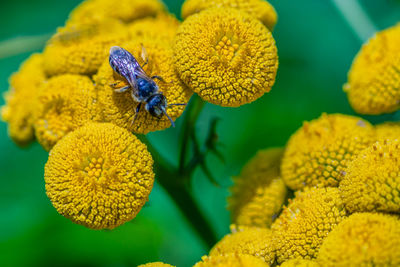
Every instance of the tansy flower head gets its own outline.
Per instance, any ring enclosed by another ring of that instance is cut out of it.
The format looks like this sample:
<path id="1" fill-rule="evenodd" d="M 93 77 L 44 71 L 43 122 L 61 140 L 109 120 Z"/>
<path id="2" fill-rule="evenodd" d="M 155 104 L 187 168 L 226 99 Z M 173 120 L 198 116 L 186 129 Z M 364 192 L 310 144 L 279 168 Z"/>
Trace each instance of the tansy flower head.
<path id="1" fill-rule="evenodd" d="M 148 199 L 154 181 L 153 160 L 145 145 L 140 142 L 136 137 L 124 129 L 109 123 L 90 123 L 70 133 L 57 143 L 50 153 L 48 161 L 45 167 L 45 179 L 47 195 L 59 213 L 77 223 L 93 229 L 112 229 L 134 218 Z"/>
<path id="2" fill-rule="evenodd" d="M 310 122 L 305 122 L 301 128 L 291 136 L 287 144 L 286 150 L 282 160 L 281 170 L 282 178 L 289 187 L 296 190 L 308 186 L 337 186 L 342 178 L 349 162 L 356 157 L 359 152 L 374 142 L 376 138 L 374 128 L 366 121 L 360 118 L 341 114 L 323 114 L 321 117 Z"/>
<path id="3" fill-rule="evenodd" d="M 88 122 L 97 118 L 96 103 L 96 95 L 95 88 L 92 81 L 88 77 L 74 74 L 67 74 L 53 77 L 43 84 L 38 94 L 34 112 L 34 121 L 35 133 L 39 143 L 43 146 L 44 149 L 49 150 L 64 136 L 69 132 Z"/>
<path id="4" fill-rule="evenodd" d="M 344 91 L 347 93 L 349 101 L 354 110 L 359 113 L 372 115 L 393 112 L 400 108 L 400 74 L 399 70 L 400 66 L 400 23 L 378 33 L 365 44 L 355 58 L 348 75 L 348 83 L 344 85 Z"/>
<path id="5" fill-rule="evenodd" d="M 161 12 L 165 12 L 165 7 L 160 0 L 120 0 L 117 2 L 106 0 L 86 0 L 71 12 L 69 19 L 70 22 L 79 23 L 96 24 L 101 22 L 108 18 L 117 19 L 124 22 L 129 22 L 149 16 L 153 16 Z"/>
<path id="6" fill-rule="evenodd" d="M 214 246 L 210 252 L 209 256 L 215 256 L 234 253 L 235 254 L 246 254 L 256 256 L 261 258 L 269 264 L 273 263 L 275 259 L 275 249 L 273 245 L 272 238 L 272 231 L 266 228 L 246 227 L 238 231 L 233 225 L 232 230 L 233 234 L 229 234 L 224 237 Z"/>
<path id="7" fill-rule="evenodd" d="M 179 26 L 174 44 L 174 54 L 175 66 L 179 73 L 182 80 L 204 100 L 217 105 L 235 107 L 254 101 L 270 90 L 274 83 L 278 65 L 277 49 L 272 35 L 268 29 L 257 20 L 244 12 L 230 8 L 211 8 L 190 16 Z"/>
<path id="8" fill-rule="evenodd" d="M 195 264 L 194 267 L 268 267 L 269 265 L 259 258 L 251 255 L 244 254 L 225 254 L 227 255 L 205 256 L 202 257 L 202 261 Z"/>
<path id="9" fill-rule="evenodd" d="M 303 191 L 297 191 L 294 199 L 289 202 L 288 206 L 284 208 L 281 214 L 271 227 L 274 233 L 274 244 L 276 247 L 276 253 L 278 264 L 287 260 L 296 258 L 313 259 L 318 255 L 318 251 L 324 239 L 331 230 L 346 217 L 346 211 L 337 188 L 326 187 L 328 188 L 307 188 Z"/>
<path id="10" fill-rule="evenodd" d="M 95 73 L 108 55 L 110 47 L 114 45 L 118 45 L 127 40 L 129 36 L 126 31 L 126 27 L 118 21 L 112 20 L 106 20 L 101 23 L 96 25 L 78 24 L 68 24 L 64 28 L 59 28 L 46 47 L 43 53 L 44 59 L 44 68 L 47 74 L 51 76 L 68 73 L 77 74 L 84 74 L 89 75 Z"/>
<path id="11" fill-rule="evenodd" d="M 283 181 L 280 177 L 279 169 L 283 152 L 281 148 L 260 150 L 243 168 L 240 176 L 234 179 L 234 184 L 230 189 L 232 194 L 228 199 L 228 208 L 231 212 L 231 216 L 233 223 L 241 225 L 264 227 L 269 227 L 281 209 L 283 203 L 284 203 L 287 191 L 286 187 Z"/>
<path id="12" fill-rule="evenodd" d="M 136 133 L 141 133 L 145 134 L 152 131 L 161 130 L 171 126 L 170 122 L 166 116 L 160 118 L 156 118 L 146 111 L 143 104 L 133 125 L 132 123 L 138 103 L 133 100 L 130 89 L 123 93 L 115 92 L 115 89 L 126 85 L 126 81 L 121 77 L 115 74 L 107 59 L 99 70 L 95 78 L 100 103 L 101 113 L 105 122 L 111 122 Z M 167 99 L 168 104 L 181 103 L 188 103 L 192 93 L 179 79 L 173 67 L 172 58 L 172 51 L 169 45 L 161 40 L 144 38 L 121 46 L 131 53 L 142 66 L 144 62 L 141 55 L 143 45 L 148 55 L 148 64 L 143 68 L 149 77 L 156 75 L 162 77 L 164 81 L 155 80 L 160 90 Z M 174 120 L 182 114 L 185 106 L 169 106 L 166 111 L 169 116 Z M 115 82 L 119 85 L 112 86 Z"/>
<path id="13" fill-rule="evenodd" d="M 174 267 L 173 265 L 167 264 L 160 262 L 152 262 L 154 263 L 149 263 L 137 266 L 140 267 Z"/>
<path id="14" fill-rule="evenodd" d="M 174 16 L 167 14 L 162 13 L 154 17 L 149 17 L 134 21 L 128 25 L 127 30 L 131 37 L 129 38 L 132 40 L 147 38 L 153 39 L 156 38 L 163 40 L 163 41 L 172 42 L 177 30 L 180 23 Z"/>
<path id="15" fill-rule="evenodd" d="M 400 123 L 398 122 L 386 122 L 376 125 L 375 129 L 376 129 L 377 140 L 384 141 L 382 140 L 391 139 L 400 139 Z"/>
<path id="16" fill-rule="evenodd" d="M 392 212 L 400 212 L 400 140 L 388 140 L 379 141 L 361 152 L 356 159 L 351 162 L 346 170 L 346 174 L 340 184 L 339 188 L 347 210 L 351 212 L 371 211 Z"/>
<path id="17" fill-rule="evenodd" d="M 400 266 L 400 222 L 398 218 L 393 216 L 381 214 L 367 213 L 355 213 L 344 220 L 328 235 L 320 249 L 318 260 L 322 266 L 342 267 L 349 266 Z"/>
<path id="18" fill-rule="evenodd" d="M 314 260 L 298 259 L 293 259 L 286 261 L 281 264 L 280 267 L 322 267 L 318 262 Z"/>
<path id="19" fill-rule="evenodd" d="M 265 25 L 272 31 L 277 21 L 277 15 L 272 5 L 266 1 L 262 0 L 186 0 L 182 6 L 182 16 L 184 19 L 193 14 L 209 8 L 215 7 L 226 8 L 235 8 L 245 12 L 261 21 Z"/>
<path id="20" fill-rule="evenodd" d="M 33 54 L 22 64 L 18 72 L 12 75 L 10 79 L 10 90 L 4 94 L 6 104 L 1 109 L 1 116 L 4 121 L 8 123 L 8 134 L 16 144 L 23 146 L 27 145 L 34 140 L 33 118 L 32 113 L 34 109 L 36 97 L 41 84 L 46 78 L 43 70 L 42 63 L 43 59 L 41 54 Z"/>

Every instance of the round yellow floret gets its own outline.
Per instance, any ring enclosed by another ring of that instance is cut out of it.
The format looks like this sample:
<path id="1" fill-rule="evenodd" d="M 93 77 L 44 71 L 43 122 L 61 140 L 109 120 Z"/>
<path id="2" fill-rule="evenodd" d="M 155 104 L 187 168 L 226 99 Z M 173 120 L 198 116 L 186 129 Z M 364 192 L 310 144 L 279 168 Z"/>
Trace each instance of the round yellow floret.
<path id="1" fill-rule="evenodd" d="M 231 213 L 232 222 L 239 225 L 265 227 L 269 227 L 274 219 L 280 211 L 285 199 L 287 193 L 287 189 L 283 181 L 280 177 L 280 165 L 283 152 L 283 148 L 274 148 L 270 149 L 260 150 L 243 168 L 240 176 L 234 178 L 234 184 L 230 189 L 232 195 L 228 199 L 228 209 Z"/>
<path id="2" fill-rule="evenodd" d="M 214 7 L 227 8 L 235 8 L 246 12 L 253 17 L 259 20 L 265 25 L 272 31 L 277 21 L 277 16 L 276 12 L 274 8 L 269 2 L 262 0 L 186 0 L 182 6 L 182 16 L 184 19 L 191 15 L 206 9 Z"/>
<path id="3" fill-rule="evenodd" d="M 321 247 L 318 259 L 322 266 L 332 266 L 337 267 L 344 266 L 369 266 L 373 267 L 394 266 L 400 266 L 400 222 L 398 218 L 393 216 L 381 214 L 367 213 L 356 213 L 341 222 L 328 236 Z"/>
<path id="4" fill-rule="evenodd" d="M 321 266 L 318 262 L 313 260 L 297 259 L 292 259 L 287 261 L 286 261 L 279 266 L 282 267 L 317 267 Z"/>
<path id="5" fill-rule="evenodd" d="M 237 254 L 226 254 L 228 255 L 205 256 L 202 257 L 202 261 L 195 264 L 194 267 L 266 267 L 271 266 L 263 261 L 257 257 L 249 255 Z"/>
<path id="6" fill-rule="evenodd" d="M 347 210 L 351 212 L 371 211 L 392 212 L 400 212 L 400 140 L 386 140 L 379 141 L 361 152 L 356 159 L 351 162 L 346 170 L 346 174 L 340 184 L 339 188 Z"/>
<path id="7" fill-rule="evenodd" d="M 167 264 L 160 262 L 155 262 L 151 263 L 144 264 L 137 266 L 138 267 L 175 267 L 175 266 L 168 264 Z"/>
<path id="8" fill-rule="evenodd" d="M 233 225 L 232 234 L 227 235 L 220 240 L 212 249 L 209 254 L 211 256 L 215 256 L 229 254 L 233 253 L 236 254 L 246 254 L 251 255 L 262 258 L 266 262 L 269 264 L 273 263 L 275 259 L 275 250 L 273 242 L 272 233 L 271 229 L 264 228 L 250 227 L 246 227 L 238 231 Z"/>
<path id="9" fill-rule="evenodd" d="M 134 218 L 148 199 L 154 181 L 153 160 L 145 145 L 140 142 L 136 137 L 124 129 L 109 123 L 90 123 L 72 132 L 59 141 L 50 152 L 48 161 L 45 167 L 45 174 L 46 192 L 54 206 L 60 214 L 70 219 L 75 223 L 94 229 L 112 229 Z"/>
<path id="10" fill-rule="evenodd" d="M 254 101 L 270 90 L 274 83 L 278 65 L 277 49 L 272 35 L 268 29 L 257 20 L 244 12 L 230 8 L 211 8 L 190 16 L 179 26 L 174 45 L 174 56 L 175 66 L 183 81 L 204 100 L 217 105 L 235 107 Z"/>
<path id="11" fill-rule="evenodd" d="M 363 114 L 369 114 L 373 115 L 392 112 L 400 109 L 400 23 L 395 26 L 378 33 L 365 44 L 355 58 L 348 75 L 348 83 L 344 85 L 344 91 L 347 93 L 350 104 L 356 112 Z"/>
<path id="12" fill-rule="evenodd" d="M 319 249 L 324 239 L 332 229 L 346 217 L 346 211 L 337 188 L 328 187 L 326 188 L 308 188 L 303 191 L 297 191 L 294 199 L 289 201 L 288 206 L 284 208 L 281 214 L 271 226 L 274 234 L 274 244 L 276 248 L 276 256 L 279 264 L 287 260 L 299 258 L 306 259 L 311 259 L 316 258 Z"/>
<path id="13" fill-rule="evenodd" d="M 377 140 L 374 129 L 368 122 L 360 118 L 341 114 L 323 114 L 321 117 L 310 122 L 305 122 L 301 128 L 291 136 L 287 144 L 286 150 L 282 160 L 281 170 L 282 178 L 289 187 L 296 190 L 309 186 L 337 186 L 341 180 L 350 161 L 356 157 L 358 153 Z"/>
<path id="14" fill-rule="evenodd" d="M 74 74 L 83 74 L 90 75 L 95 73 L 108 55 L 110 48 L 115 45 L 119 45 L 123 42 L 127 41 L 129 37 L 126 27 L 117 21 L 107 20 L 97 25 L 75 24 L 69 24 L 65 27 L 58 29 L 56 34 L 52 38 L 44 50 L 43 54 L 44 60 L 44 68 L 47 74 L 51 76 L 56 75 L 69 73 Z"/>
<path id="15" fill-rule="evenodd" d="M 144 38 L 148 38 L 153 39 L 155 38 L 163 40 L 165 42 L 172 42 L 177 30 L 180 23 L 174 16 L 166 14 L 161 13 L 156 17 L 149 17 L 134 21 L 127 26 L 127 31 L 130 35 L 130 40 L 135 40 Z"/>
<path id="16" fill-rule="evenodd" d="M 72 11 L 69 17 L 69 22 L 78 23 L 84 23 L 93 24 L 100 23 L 106 19 L 112 18 L 120 20 L 124 22 L 129 22 L 149 16 L 153 16 L 161 12 L 165 12 L 165 7 L 161 1 L 157 0 L 119 0 L 118 2 L 107 0 L 86 0 Z"/>
<path id="17" fill-rule="evenodd" d="M 130 89 L 123 93 L 115 92 L 115 89 L 126 85 L 125 80 L 115 74 L 107 59 L 99 70 L 95 78 L 98 93 L 100 112 L 105 122 L 111 122 L 136 133 L 145 134 L 152 131 L 161 130 L 171 126 L 170 122 L 166 116 L 162 116 L 160 119 L 152 116 L 145 108 L 143 103 L 134 124 L 132 124 L 138 103 L 133 100 Z M 144 64 L 141 54 L 143 45 L 147 52 L 148 56 L 148 64 L 143 68 L 149 77 L 156 75 L 163 77 L 164 81 L 155 80 L 158 85 L 161 92 L 166 96 L 168 104 L 181 103 L 188 103 L 192 93 L 179 79 L 173 68 L 172 57 L 172 51 L 168 43 L 163 42 L 158 39 L 146 39 L 148 38 L 125 44 L 122 47 L 131 53 L 138 60 L 139 64 Z M 185 106 L 171 106 L 167 108 L 167 114 L 174 120 L 180 116 L 183 112 Z M 113 86 L 116 82 L 119 85 Z"/>
<path id="18" fill-rule="evenodd" d="M 43 84 L 39 91 L 34 111 L 34 121 L 35 133 L 39 143 L 48 151 L 62 138 L 69 132 L 88 122 L 97 118 L 96 103 L 96 94 L 93 82 L 86 76 L 71 74 L 66 74 L 53 77 Z"/>
<path id="19" fill-rule="evenodd" d="M 12 75 L 10 79 L 10 90 L 4 94 L 5 102 L 5 106 L 1 107 L 1 119 L 8 123 L 8 134 L 16 144 L 23 146 L 27 145 L 34 140 L 33 118 L 32 113 L 35 108 L 35 101 L 40 86 L 46 78 L 42 66 L 43 58 L 41 54 L 33 54 L 22 64 L 18 72 Z"/>
<path id="20" fill-rule="evenodd" d="M 400 123 L 398 122 L 387 122 L 383 123 L 376 125 L 375 129 L 376 129 L 377 140 L 381 140 L 380 141 L 388 139 L 400 139 Z"/>

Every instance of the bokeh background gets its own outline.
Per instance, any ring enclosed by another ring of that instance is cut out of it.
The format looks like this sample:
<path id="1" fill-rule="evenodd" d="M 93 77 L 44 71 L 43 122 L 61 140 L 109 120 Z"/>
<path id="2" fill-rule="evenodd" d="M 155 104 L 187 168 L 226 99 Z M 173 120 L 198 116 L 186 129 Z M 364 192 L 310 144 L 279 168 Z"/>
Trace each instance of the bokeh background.
<path id="1" fill-rule="evenodd" d="M 217 187 L 211 184 L 200 171 L 196 171 L 193 184 L 196 199 L 220 238 L 229 231 L 229 215 L 226 209 L 227 188 L 231 183 L 230 177 L 238 174 L 244 163 L 260 149 L 275 146 L 283 146 L 289 137 L 304 121 L 318 117 L 322 112 L 354 114 L 349 105 L 346 96 L 341 89 L 352 61 L 362 43 L 333 1 L 304 0 L 300 1 L 287 1 L 271 0 L 279 16 L 278 23 L 273 34 L 277 43 L 280 61 L 276 84 L 270 92 L 255 102 L 239 108 L 224 108 L 207 104 L 197 123 L 197 130 L 200 137 L 205 138 L 211 118 L 217 117 L 221 119 L 217 129 L 226 163 L 222 163 L 212 156 L 208 157 L 208 163 L 221 186 Z M 135 266 L 142 263 L 159 260 L 179 266 L 190 266 L 207 253 L 207 249 L 163 190 L 156 184 L 150 196 L 150 201 L 134 220 L 112 231 L 94 231 L 72 223 L 58 214 L 52 206 L 45 193 L 43 176 L 47 155 L 37 143 L 25 149 L 20 149 L 8 138 L 6 124 L 0 121 L 0 266 Z M 0 0 L 0 92 L 8 89 L 8 78 L 31 53 L 42 49 L 44 42 L 66 20 L 68 13 L 81 1 L 77 0 Z M 360 5 L 379 31 L 400 21 L 400 2 L 395 0 L 359 0 Z M 177 128 L 150 134 L 149 138 L 161 153 L 175 162 L 178 154 L 180 123 L 179 118 Z M 164 0 L 171 12 L 179 16 L 182 0 Z M 366 117 L 374 122 L 395 119 L 398 115 L 392 114 L 381 117 Z M 5 103 L 1 97 L 0 106 Z"/>

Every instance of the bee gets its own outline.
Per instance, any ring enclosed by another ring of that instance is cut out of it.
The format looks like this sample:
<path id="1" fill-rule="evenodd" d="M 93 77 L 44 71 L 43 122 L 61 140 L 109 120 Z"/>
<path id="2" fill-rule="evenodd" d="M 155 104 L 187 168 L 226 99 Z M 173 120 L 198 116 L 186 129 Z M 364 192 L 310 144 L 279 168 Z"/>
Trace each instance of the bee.
<path id="1" fill-rule="evenodd" d="M 113 46 L 110 50 L 109 63 L 114 72 L 125 79 L 128 85 L 114 90 L 115 91 L 121 93 L 130 89 L 133 100 L 138 103 L 134 117 L 131 125 L 133 125 L 143 104 L 144 104 L 145 110 L 155 117 L 159 119 L 164 115 L 168 118 L 174 128 L 175 126 L 173 121 L 166 111 L 167 107 L 175 105 L 183 106 L 187 104 L 168 104 L 166 98 L 159 89 L 155 79 L 165 83 L 162 77 L 156 75 L 156 76 L 149 77 L 143 70 L 144 66 L 148 64 L 148 60 L 145 48 L 142 46 L 141 56 L 145 63 L 141 66 L 131 53 L 119 46 Z"/>

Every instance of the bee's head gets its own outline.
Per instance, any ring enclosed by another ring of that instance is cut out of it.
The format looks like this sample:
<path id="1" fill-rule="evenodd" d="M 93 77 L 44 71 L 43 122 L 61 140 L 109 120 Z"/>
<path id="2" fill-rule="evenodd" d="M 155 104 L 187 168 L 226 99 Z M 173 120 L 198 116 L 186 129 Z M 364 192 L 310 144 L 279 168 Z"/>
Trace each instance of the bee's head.
<path id="1" fill-rule="evenodd" d="M 161 118 L 163 114 L 170 120 L 172 126 L 175 127 L 175 125 L 173 121 L 168 115 L 166 112 L 167 105 L 167 101 L 166 97 L 162 94 L 158 93 L 159 94 L 154 94 L 148 98 L 146 102 L 145 109 L 153 116 L 159 118 Z"/>

